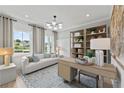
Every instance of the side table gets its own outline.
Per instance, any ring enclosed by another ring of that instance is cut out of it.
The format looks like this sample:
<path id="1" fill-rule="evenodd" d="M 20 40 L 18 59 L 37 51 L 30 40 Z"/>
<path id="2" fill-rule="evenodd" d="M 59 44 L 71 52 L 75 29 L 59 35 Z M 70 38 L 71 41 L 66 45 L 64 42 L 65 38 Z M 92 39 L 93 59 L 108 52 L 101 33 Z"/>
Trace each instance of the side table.
<path id="1" fill-rule="evenodd" d="M 10 65 L 8 66 L 4 65 L 0 65 L 0 85 L 8 83 L 12 81 L 16 80 L 16 65 L 14 63 L 10 63 Z"/>

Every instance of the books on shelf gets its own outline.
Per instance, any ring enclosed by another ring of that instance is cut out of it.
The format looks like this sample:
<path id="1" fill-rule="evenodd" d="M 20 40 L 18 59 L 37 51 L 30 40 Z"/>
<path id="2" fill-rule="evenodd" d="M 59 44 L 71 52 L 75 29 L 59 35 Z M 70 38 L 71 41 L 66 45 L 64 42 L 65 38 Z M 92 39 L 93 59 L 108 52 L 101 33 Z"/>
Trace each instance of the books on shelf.
<path id="1" fill-rule="evenodd" d="M 106 25 L 100 25 L 102 26 L 97 26 L 84 29 L 73 32 L 71 32 L 71 41 L 70 39 L 71 43 L 71 49 L 73 49 L 73 51 L 71 51 L 72 56 L 75 58 L 81 58 L 85 55 L 87 50 L 90 49 L 90 41 L 91 39 L 100 38 L 106 38 L 108 35 L 107 36 L 108 32 L 106 29 Z M 107 59 L 107 56 L 103 56 L 106 57 Z"/>
<path id="2" fill-rule="evenodd" d="M 78 49 L 78 53 L 83 53 L 83 49 Z"/>

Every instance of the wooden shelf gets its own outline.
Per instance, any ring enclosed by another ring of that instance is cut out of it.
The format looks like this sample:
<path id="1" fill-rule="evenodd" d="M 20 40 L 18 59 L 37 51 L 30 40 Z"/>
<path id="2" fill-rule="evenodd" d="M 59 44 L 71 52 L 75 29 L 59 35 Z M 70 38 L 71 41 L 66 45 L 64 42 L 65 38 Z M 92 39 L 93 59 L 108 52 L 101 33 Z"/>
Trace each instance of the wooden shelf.
<path id="1" fill-rule="evenodd" d="M 73 49 L 83 49 L 85 47 L 73 47 Z"/>
<path id="2" fill-rule="evenodd" d="M 73 42 L 73 44 L 82 43 L 84 42 Z"/>
<path id="3" fill-rule="evenodd" d="M 90 40 L 93 38 L 97 39 L 95 38 L 102 38 L 100 37 L 106 38 L 108 33 L 107 28 L 106 30 L 106 25 L 101 25 L 99 26 L 98 26 L 87 28 L 84 30 L 84 29 L 72 32 L 70 32 L 71 39 L 70 40 L 70 45 L 73 45 L 70 47 L 71 55 L 72 57 L 76 58 L 80 58 L 80 55 L 82 57 L 86 54 L 88 49 L 90 49 Z M 104 51 L 104 57 L 106 61 L 108 56 L 107 54 L 107 51 Z M 81 46 L 79 47 L 77 46 L 76 48 L 76 44 L 78 44 Z M 91 33 L 94 32 L 93 34 Z"/>
<path id="4" fill-rule="evenodd" d="M 90 41 L 85 41 L 88 43 L 90 43 Z"/>
<path id="5" fill-rule="evenodd" d="M 84 55 L 84 53 L 80 53 L 74 52 L 76 53 L 71 53 L 73 54 Z"/>
<path id="6" fill-rule="evenodd" d="M 79 35 L 81 36 L 74 36 L 74 38 L 84 37 L 84 35 Z"/>
<path id="7" fill-rule="evenodd" d="M 87 47 L 85 48 L 89 48 L 91 47 Z"/>
<path id="8" fill-rule="evenodd" d="M 104 33 L 97 33 L 91 34 L 87 34 L 87 36 L 91 36 L 96 35 L 106 34 L 106 32 L 102 32 Z"/>

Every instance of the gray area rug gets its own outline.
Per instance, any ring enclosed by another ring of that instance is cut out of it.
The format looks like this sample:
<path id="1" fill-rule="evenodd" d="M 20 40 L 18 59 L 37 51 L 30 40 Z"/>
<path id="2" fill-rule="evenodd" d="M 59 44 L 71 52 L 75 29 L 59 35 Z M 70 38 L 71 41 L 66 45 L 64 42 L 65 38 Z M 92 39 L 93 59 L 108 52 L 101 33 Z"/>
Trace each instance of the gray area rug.
<path id="1" fill-rule="evenodd" d="M 92 78 L 85 76 L 81 75 L 81 82 L 79 85 L 76 81 L 72 83 L 64 83 L 62 78 L 58 76 L 58 65 L 54 65 L 49 67 L 48 67 L 32 73 L 27 75 L 22 75 L 21 73 L 19 74 L 22 79 L 25 83 L 28 88 L 86 88 L 87 86 L 90 87 L 96 87 L 96 81 Z"/>

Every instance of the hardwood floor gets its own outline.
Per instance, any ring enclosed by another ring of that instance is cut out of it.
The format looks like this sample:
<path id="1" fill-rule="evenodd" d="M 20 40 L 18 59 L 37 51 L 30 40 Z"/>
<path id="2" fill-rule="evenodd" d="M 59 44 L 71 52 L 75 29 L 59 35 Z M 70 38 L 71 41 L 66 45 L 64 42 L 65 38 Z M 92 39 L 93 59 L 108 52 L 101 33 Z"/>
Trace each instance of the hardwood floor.
<path id="1" fill-rule="evenodd" d="M 17 75 L 16 81 L 13 81 L 11 82 L 0 86 L 0 88 L 26 88 L 26 86 L 22 79 Z"/>

